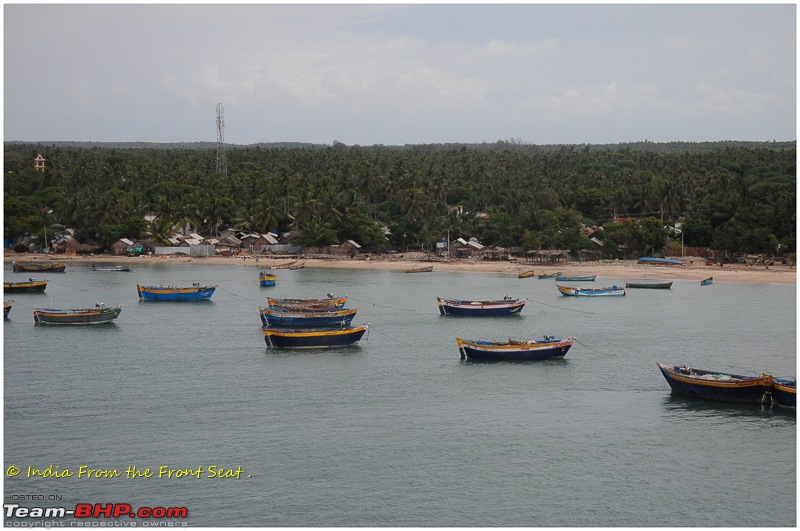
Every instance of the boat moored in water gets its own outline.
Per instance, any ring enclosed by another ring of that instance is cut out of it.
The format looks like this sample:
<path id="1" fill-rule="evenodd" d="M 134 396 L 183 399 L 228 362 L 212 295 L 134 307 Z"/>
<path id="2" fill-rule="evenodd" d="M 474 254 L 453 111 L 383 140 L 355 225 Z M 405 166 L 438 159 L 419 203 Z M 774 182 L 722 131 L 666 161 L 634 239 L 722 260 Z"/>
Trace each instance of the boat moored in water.
<path id="1" fill-rule="evenodd" d="M 673 282 L 671 281 L 666 281 L 662 282 L 656 281 L 646 281 L 642 282 L 634 282 L 626 283 L 625 288 L 647 289 L 671 289 Z"/>
<path id="2" fill-rule="evenodd" d="M 533 270 L 528 270 L 530 271 L 525 271 L 518 273 L 518 278 L 525 278 L 534 277 L 535 275 L 535 271 Z"/>
<path id="3" fill-rule="evenodd" d="M 327 348 L 349 346 L 358 342 L 369 328 L 369 324 L 364 324 L 357 327 L 338 329 L 283 329 L 264 327 L 265 342 L 269 348 Z"/>
<path id="4" fill-rule="evenodd" d="M 4 318 L 8 317 L 11 310 L 13 301 L 4 301 Z"/>
<path id="5" fill-rule="evenodd" d="M 202 286 L 195 282 L 191 287 L 163 286 L 149 286 L 137 285 L 137 292 L 141 300 L 166 301 L 198 301 L 210 299 L 214 292 L 217 286 Z"/>
<path id="6" fill-rule="evenodd" d="M 791 409 L 796 409 L 796 379 L 792 378 L 782 378 L 774 377 L 772 383 L 772 399 L 773 403 L 782 408 Z"/>
<path id="7" fill-rule="evenodd" d="M 553 336 L 545 336 L 544 340 L 518 341 L 511 339 L 505 342 L 497 342 L 456 338 L 457 343 L 462 359 L 468 359 L 494 361 L 535 361 L 564 358 L 568 351 L 573 345 L 575 338 L 557 339 Z"/>
<path id="8" fill-rule="evenodd" d="M 405 270 L 405 273 L 417 273 L 432 272 L 434 265 L 429 266 L 414 268 L 410 268 Z"/>
<path id="9" fill-rule="evenodd" d="M 112 322 L 119 316 L 122 310 L 122 305 L 107 307 L 102 303 L 98 303 L 94 308 L 61 309 L 45 308 L 33 308 L 34 319 L 36 324 L 100 324 Z"/>
<path id="10" fill-rule="evenodd" d="M 556 277 L 556 281 L 580 282 L 587 281 L 596 281 L 596 275 L 584 276 L 563 276 L 559 273 Z"/>
<path id="11" fill-rule="evenodd" d="M 773 376 L 766 374 L 759 376 L 745 376 L 714 371 L 694 369 L 683 365 L 669 365 L 658 362 L 659 369 L 675 393 L 696 398 L 728 402 L 761 404 L 769 403 L 773 385 Z"/>
<path id="12" fill-rule="evenodd" d="M 131 266 L 120 266 L 98 267 L 94 265 L 92 267 L 92 271 L 103 272 L 133 272 L 134 268 Z"/>
<path id="13" fill-rule="evenodd" d="M 18 282 L 4 282 L 4 287 L 3 291 L 6 293 L 27 293 L 44 292 L 47 286 L 48 280 L 37 280 L 30 277 L 28 281 Z"/>
<path id="14" fill-rule="evenodd" d="M 711 285 L 713 282 L 713 277 L 708 277 L 707 279 L 701 280 L 700 285 L 703 286 Z"/>
<path id="15" fill-rule="evenodd" d="M 509 297 L 498 300 L 470 300 L 452 299 L 437 297 L 437 301 L 441 315 L 472 316 L 503 316 L 512 315 L 520 313 L 528 299 L 517 299 Z"/>
<path id="16" fill-rule="evenodd" d="M 355 308 L 350 309 L 311 311 L 294 311 L 279 307 L 259 307 L 259 311 L 263 325 L 268 325 L 281 328 L 343 328 L 350 325 L 357 312 Z"/>
<path id="17" fill-rule="evenodd" d="M 259 280 L 260 286 L 264 287 L 273 286 L 276 284 L 276 275 L 267 272 L 262 270 L 259 274 Z"/>
<path id="18" fill-rule="evenodd" d="M 67 264 L 66 262 L 12 262 L 12 268 L 13 272 L 65 272 Z"/>
<path id="19" fill-rule="evenodd" d="M 618 286 L 614 285 L 610 287 L 596 288 L 586 288 L 555 285 L 560 293 L 565 296 L 581 296 L 586 297 L 609 296 L 625 296 L 626 292 L 624 288 L 619 288 Z"/>
<path id="20" fill-rule="evenodd" d="M 334 297 L 330 293 L 328 298 L 275 298 L 267 297 L 268 307 L 279 307 L 288 309 L 305 310 L 330 310 L 343 309 L 346 303 L 347 297 Z"/>

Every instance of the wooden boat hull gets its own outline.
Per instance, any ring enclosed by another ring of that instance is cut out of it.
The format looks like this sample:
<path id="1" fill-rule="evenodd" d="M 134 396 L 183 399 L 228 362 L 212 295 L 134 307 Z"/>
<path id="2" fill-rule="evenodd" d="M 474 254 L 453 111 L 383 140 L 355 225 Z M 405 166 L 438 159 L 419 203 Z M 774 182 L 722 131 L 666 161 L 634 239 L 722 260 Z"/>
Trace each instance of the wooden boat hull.
<path id="1" fill-rule="evenodd" d="M 137 285 L 137 290 L 140 299 L 144 300 L 159 301 L 200 301 L 210 299 L 217 286 L 170 287 L 152 286 L 145 286 Z"/>
<path id="2" fill-rule="evenodd" d="M 304 299 L 276 298 L 267 297 L 268 307 L 276 307 L 301 310 L 332 310 L 343 309 L 345 305 L 347 297 L 341 297 L 320 299 L 308 298 Z"/>
<path id="3" fill-rule="evenodd" d="M 262 272 L 259 276 L 259 282 L 261 287 L 265 287 L 272 286 L 276 285 L 276 275 L 269 274 Z"/>
<path id="4" fill-rule="evenodd" d="M 645 289 L 671 289 L 673 282 L 669 281 L 670 282 L 657 282 L 635 283 L 626 283 L 625 288 Z"/>
<path id="5" fill-rule="evenodd" d="M 770 402 L 770 394 L 773 383 L 773 377 L 769 375 L 754 377 L 720 373 L 658 363 L 658 367 L 675 393 L 690 397 L 727 402 L 761 404 Z"/>
<path id="6" fill-rule="evenodd" d="M 425 267 L 416 268 L 408 269 L 405 270 L 405 273 L 417 273 L 432 272 L 434 266 L 432 264 L 431 266 Z"/>
<path id="7" fill-rule="evenodd" d="M 552 274 L 542 274 L 538 275 L 538 278 L 541 279 L 547 279 L 556 278 L 561 274 L 559 273 L 554 273 Z"/>
<path id="8" fill-rule="evenodd" d="M 47 286 L 47 280 L 40 281 L 33 280 L 26 282 L 4 282 L 4 293 L 27 293 L 44 292 Z"/>
<path id="9" fill-rule="evenodd" d="M 134 271 L 133 267 L 123 266 L 119 266 L 115 267 L 92 267 L 92 271 L 103 272 L 132 272 Z"/>
<path id="10" fill-rule="evenodd" d="M 713 277 L 709 277 L 709 278 L 702 280 L 700 284 L 703 286 L 711 285 L 713 282 Z"/>
<path id="11" fill-rule="evenodd" d="M 7 318 L 12 308 L 12 303 L 10 302 L 5 302 L 4 305 L 4 318 Z"/>
<path id="12" fill-rule="evenodd" d="M 594 281 L 596 280 L 596 275 L 588 276 L 581 276 L 567 277 L 558 275 L 556 278 L 557 281 L 573 282 Z"/>
<path id="13" fill-rule="evenodd" d="M 562 295 L 567 296 L 595 297 L 604 296 L 626 296 L 625 288 L 618 288 L 617 286 L 600 288 L 584 288 L 556 285 L 557 289 Z"/>
<path id="14" fill-rule="evenodd" d="M 514 315 L 520 313 L 528 299 L 518 299 L 475 301 L 454 299 L 447 299 L 439 297 L 437 300 L 441 315 L 468 316 L 503 316 Z"/>
<path id="15" fill-rule="evenodd" d="M 772 393 L 772 397 L 773 403 L 783 408 L 792 409 L 796 409 L 796 380 L 783 378 L 773 378 Z"/>
<path id="16" fill-rule="evenodd" d="M 262 324 L 282 328 L 344 328 L 350 325 L 357 312 L 357 309 L 347 309 L 327 311 L 283 311 L 279 308 L 267 308 L 259 307 Z"/>
<path id="17" fill-rule="evenodd" d="M 110 307 L 79 309 L 59 309 L 33 308 L 34 319 L 36 324 L 58 324 L 62 325 L 95 324 L 102 324 L 111 322 L 119 316 L 122 310 L 122 306 Z"/>
<path id="18" fill-rule="evenodd" d="M 349 346 L 357 343 L 368 329 L 369 325 L 365 324 L 358 327 L 338 330 L 323 329 L 319 330 L 301 330 L 264 328 L 265 341 L 268 348 L 294 348 L 298 349 L 327 348 Z"/>
<path id="19" fill-rule="evenodd" d="M 533 271 L 529 271 L 525 272 L 522 272 L 518 273 L 518 278 L 526 278 L 535 277 L 535 272 Z"/>
<path id="20" fill-rule="evenodd" d="M 537 361 L 564 358 L 574 342 L 574 338 L 563 340 L 552 339 L 527 342 L 509 342 L 505 343 L 484 341 L 467 340 L 456 338 L 457 343 L 462 359 L 468 359 L 490 361 Z"/>
<path id="21" fill-rule="evenodd" d="M 36 262 L 22 263 L 17 263 L 12 263 L 12 268 L 14 272 L 65 272 L 67 264 L 66 262 L 40 263 Z"/>

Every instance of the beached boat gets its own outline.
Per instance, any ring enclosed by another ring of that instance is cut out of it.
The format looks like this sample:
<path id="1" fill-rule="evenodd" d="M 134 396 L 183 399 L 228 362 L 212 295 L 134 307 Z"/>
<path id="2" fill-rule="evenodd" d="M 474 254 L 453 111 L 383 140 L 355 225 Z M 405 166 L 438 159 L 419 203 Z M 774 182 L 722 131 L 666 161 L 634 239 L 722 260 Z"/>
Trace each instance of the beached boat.
<path id="1" fill-rule="evenodd" d="M 462 359 L 467 359 L 501 361 L 533 361 L 563 358 L 574 343 L 575 338 L 557 339 L 552 336 L 546 336 L 543 340 L 521 341 L 509 340 L 505 342 L 497 342 L 456 338 L 457 343 Z"/>
<path id="2" fill-rule="evenodd" d="M 368 329 L 369 323 L 356 327 L 341 329 L 282 329 L 263 327 L 266 345 L 271 348 L 326 348 L 348 346 L 357 343 Z"/>
<path id="3" fill-rule="evenodd" d="M 784 378 L 780 378 L 774 377 L 772 384 L 772 402 L 782 408 L 792 409 L 796 409 L 796 379 Z"/>
<path id="4" fill-rule="evenodd" d="M 13 301 L 5 301 L 4 304 L 4 318 L 8 317 L 11 310 Z"/>
<path id="5" fill-rule="evenodd" d="M 260 271 L 259 276 L 259 282 L 261 287 L 274 286 L 276 283 L 276 275 L 268 273 L 265 271 Z"/>
<path id="6" fill-rule="evenodd" d="M 556 281 L 566 281 L 570 282 L 587 281 L 596 281 L 596 275 L 586 276 L 575 276 L 567 277 L 559 274 L 556 277 Z"/>
<path id="7" fill-rule="evenodd" d="M 770 402 L 770 395 L 773 384 L 773 376 L 765 374 L 758 376 L 745 376 L 690 368 L 684 365 L 677 366 L 658 363 L 658 367 L 674 392 L 681 395 L 718 401 L 761 404 Z"/>
<path id="8" fill-rule="evenodd" d="M 540 279 L 547 279 L 556 278 L 562 273 L 558 272 L 555 272 L 557 273 L 543 274 L 539 274 L 538 277 Z"/>
<path id="9" fill-rule="evenodd" d="M 645 257 L 640 257 L 638 260 L 638 264 L 662 265 L 682 265 L 682 261 L 678 259 L 662 258 Z"/>
<path id="10" fill-rule="evenodd" d="M 713 277 L 709 277 L 701 281 L 700 285 L 703 286 L 711 285 L 713 282 Z"/>
<path id="11" fill-rule="evenodd" d="M 270 270 L 277 269 L 289 269 L 293 266 L 297 264 L 298 260 L 295 260 L 281 264 L 274 265 L 270 266 Z"/>
<path id="12" fill-rule="evenodd" d="M 133 272 L 134 268 L 131 266 L 119 266 L 99 267 L 92 265 L 92 271 L 107 272 Z"/>
<path id="13" fill-rule="evenodd" d="M 407 269 L 406 268 L 405 273 L 417 273 L 432 272 L 434 265 L 429 266 Z"/>
<path id="14" fill-rule="evenodd" d="M 574 287 L 555 285 L 560 293 L 565 296 L 583 296 L 587 297 L 608 296 L 625 296 L 626 292 L 624 288 L 620 288 L 615 285 L 610 287 L 594 288 L 588 288 Z"/>
<path id="15" fill-rule="evenodd" d="M 452 299 L 437 297 L 437 301 L 441 315 L 470 316 L 503 316 L 512 315 L 520 313 L 528 299 L 516 299 L 509 297 L 499 300 L 470 300 Z"/>
<path id="16" fill-rule="evenodd" d="M 48 280 L 37 280 L 30 277 L 28 281 L 20 282 L 4 282 L 4 287 L 3 291 L 6 293 L 25 293 L 44 292 L 47 286 Z"/>
<path id="17" fill-rule="evenodd" d="M 57 262 L 52 262 L 12 262 L 12 266 L 13 272 L 64 272 L 67 265 L 67 262 Z"/>
<path id="18" fill-rule="evenodd" d="M 274 298 L 268 297 L 267 301 L 269 307 L 279 307 L 288 309 L 311 310 L 330 310 L 343 309 L 346 303 L 347 297 L 331 297 L 325 298 Z"/>
<path id="19" fill-rule="evenodd" d="M 210 299 L 214 292 L 217 286 L 201 286 L 195 282 L 191 287 L 161 286 L 147 286 L 137 285 L 137 291 L 140 299 L 144 300 L 163 301 L 198 301 Z"/>
<path id="20" fill-rule="evenodd" d="M 535 275 L 535 271 L 533 270 L 528 270 L 530 271 L 526 271 L 518 273 L 518 278 L 527 278 L 534 277 Z"/>
<path id="21" fill-rule="evenodd" d="M 297 270 L 302 269 L 305 267 L 304 263 L 299 263 L 301 264 L 297 264 L 289 266 L 289 269 L 292 270 Z"/>
<path id="22" fill-rule="evenodd" d="M 277 307 L 269 308 L 259 307 L 259 311 L 263 325 L 268 325 L 283 328 L 342 328 L 350 325 L 357 312 L 357 308 L 326 311 L 287 311 L 283 308 Z"/>
<path id="23" fill-rule="evenodd" d="M 33 308 L 34 319 L 36 324 L 100 324 L 112 322 L 119 316 L 122 310 L 122 305 L 107 307 L 102 303 L 98 303 L 94 308 L 63 309 L 43 308 Z"/>
<path id="24" fill-rule="evenodd" d="M 626 283 L 625 288 L 645 289 L 671 289 L 673 282 L 671 281 L 660 282 L 656 281 L 650 282 L 636 282 Z"/>

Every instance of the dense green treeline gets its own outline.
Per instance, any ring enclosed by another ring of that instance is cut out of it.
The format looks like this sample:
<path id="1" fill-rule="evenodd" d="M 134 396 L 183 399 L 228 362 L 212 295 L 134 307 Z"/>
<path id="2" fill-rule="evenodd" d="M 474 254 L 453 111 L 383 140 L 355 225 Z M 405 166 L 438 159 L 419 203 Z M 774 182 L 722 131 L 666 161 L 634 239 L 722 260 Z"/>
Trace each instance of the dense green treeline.
<path id="1" fill-rule="evenodd" d="M 663 248 L 671 234 L 663 227 L 682 220 L 684 244 L 738 253 L 780 253 L 795 251 L 796 201 L 796 148 L 794 143 L 702 144 L 643 144 L 611 146 L 532 146 L 510 142 L 476 145 L 358 146 L 290 147 L 227 147 L 227 177 L 216 172 L 216 148 L 178 147 L 155 148 L 79 147 L 9 143 L 5 144 L 4 215 L 6 239 L 29 235 L 40 239 L 44 227 L 57 222 L 76 229 L 79 240 L 109 243 L 120 237 L 151 237 L 158 245 L 171 235 L 173 227 L 191 227 L 208 235 L 232 225 L 261 232 L 300 229 L 296 241 L 304 245 L 326 245 L 353 239 L 370 249 L 430 247 L 449 233 L 451 238 L 474 237 L 489 245 L 580 250 L 593 245 L 580 231 L 581 224 L 605 228 L 596 235 L 608 256 L 635 256 Z M 32 162 L 39 152 L 47 159 L 45 172 L 35 170 Z M 376 222 L 390 229 L 388 243 Z M 144 215 L 155 215 L 153 222 L 145 222 Z"/>

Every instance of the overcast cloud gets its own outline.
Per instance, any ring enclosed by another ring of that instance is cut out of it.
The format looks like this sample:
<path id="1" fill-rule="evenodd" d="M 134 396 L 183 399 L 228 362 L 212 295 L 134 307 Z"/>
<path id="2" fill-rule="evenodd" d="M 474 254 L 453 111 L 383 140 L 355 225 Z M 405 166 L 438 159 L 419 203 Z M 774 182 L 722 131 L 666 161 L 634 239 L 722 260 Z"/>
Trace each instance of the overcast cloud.
<path id="1" fill-rule="evenodd" d="M 354 5 L 152 5 L 8 5 L 4 6 L 4 136 L 6 140 L 145 141 L 151 142 L 216 141 L 216 104 L 224 103 L 225 141 L 236 144 L 289 141 L 370 145 L 476 142 L 516 139 L 528 143 L 611 143 L 637 141 L 794 140 L 796 136 L 796 8 L 794 4 L 752 5 Z"/>

